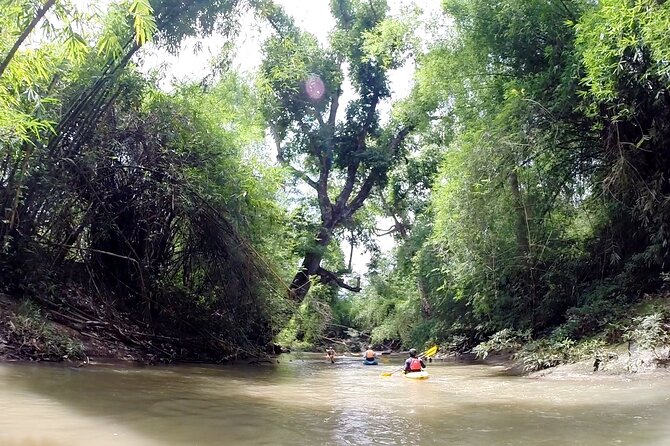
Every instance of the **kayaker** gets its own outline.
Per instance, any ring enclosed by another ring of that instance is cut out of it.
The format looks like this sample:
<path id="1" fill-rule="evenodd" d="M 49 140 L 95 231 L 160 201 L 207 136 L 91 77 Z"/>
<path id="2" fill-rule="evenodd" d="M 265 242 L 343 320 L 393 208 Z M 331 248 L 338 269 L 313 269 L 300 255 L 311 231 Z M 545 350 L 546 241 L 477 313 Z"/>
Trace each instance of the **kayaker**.
<path id="1" fill-rule="evenodd" d="M 368 348 L 365 353 L 364 357 L 365 361 L 372 362 L 376 361 L 376 353 L 372 350 L 373 346 L 369 344 Z"/>
<path id="2" fill-rule="evenodd" d="M 419 372 L 423 370 L 426 366 L 421 357 L 417 357 L 417 350 L 413 348 L 408 351 L 410 356 L 405 362 L 404 373 L 413 372 Z"/>
<path id="3" fill-rule="evenodd" d="M 335 355 L 335 350 L 331 347 L 333 346 L 329 346 L 326 350 L 327 357 L 328 357 L 331 363 L 334 363 Z"/>

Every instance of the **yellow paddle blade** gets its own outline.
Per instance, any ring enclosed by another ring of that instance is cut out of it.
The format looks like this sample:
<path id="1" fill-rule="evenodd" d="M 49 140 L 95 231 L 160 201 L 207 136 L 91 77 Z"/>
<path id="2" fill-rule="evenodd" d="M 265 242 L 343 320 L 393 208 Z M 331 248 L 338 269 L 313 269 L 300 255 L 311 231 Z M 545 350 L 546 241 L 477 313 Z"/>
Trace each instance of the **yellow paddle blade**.
<path id="1" fill-rule="evenodd" d="M 438 350 L 438 346 L 436 345 L 426 351 L 423 355 L 423 356 L 430 357 L 434 356 L 437 352 Z"/>
<path id="2" fill-rule="evenodd" d="M 398 372 L 402 370 L 403 370 L 404 367 L 401 367 L 391 372 L 384 372 L 380 375 L 383 377 L 389 377 Z"/>

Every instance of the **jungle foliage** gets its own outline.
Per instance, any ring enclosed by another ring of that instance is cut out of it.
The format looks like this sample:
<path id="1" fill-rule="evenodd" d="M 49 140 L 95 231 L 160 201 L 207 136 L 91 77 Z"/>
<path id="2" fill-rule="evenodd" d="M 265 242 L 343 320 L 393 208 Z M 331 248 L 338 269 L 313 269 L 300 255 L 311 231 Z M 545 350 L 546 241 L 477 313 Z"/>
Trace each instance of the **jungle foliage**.
<path id="1" fill-rule="evenodd" d="M 45 317 L 78 326 L 110 327 L 106 334 L 149 350 L 165 359 L 204 357 L 215 360 L 258 351 L 274 339 L 305 349 L 356 329 L 380 344 L 412 346 L 439 341 L 461 351 L 479 345 L 480 354 L 526 343 L 524 362 L 532 369 L 602 350 L 603 343 L 630 338 L 658 347 L 667 324 L 665 312 L 640 316 L 638 333 L 625 312 L 649 293 L 663 291 L 667 281 L 670 217 L 670 96 L 670 3 L 654 0 L 442 0 L 442 15 L 420 24 L 417 10 L 393 11 L 385 0 L 330 0 L 334 27 L 325 41 L 305 31 L 272 0 L 114 0 L 103 11 L 66 0 L 0 0 L 0 243 L 0 291 L 38 308 L 13 323 L 19 338 L 30 331 L 56 337 L 41 325 Z M 215 33 L 232 43 L 245 13 L 253 14 L 267 31 L 257 77 L 252 80 L 226 67 L 214 69 L 199 82 L 161 90 L 157 78 L 142 71 L 142 48 L 149 44 L 177 53 L 183 42 Z M 342 244 L 363 247 L 373 254 L 366 277 L 360 283 Z M 391 87 L 394 72 L 416 63 L 411 93 L 399 101 Z M 79 346 L 60 340 L 54 355 L 81 355 Z M 395 249 L 383 255 L 376 243 L 381 234 L 394 236 Z M 375 228 L 382 217 L 391 227 Z"/>
<path id="2" fill-rule="evenodd" d="M 503 329 L 528 333 L 528 338 L 547 337 L 554 343 L 579 341 L 603 330 L 612 334 L 626 310 L 646 293 L 663 287 L 668 267 L 668 136 L 669 87 L 667 47 L 670 5 L 652 0 L 559 1 L 531 0 L 443 0 L 443 21 L 450 30 L 442 41 L 431 42 L 428 52 L 420 57 L 415 86 L 407 107 L 426 113 L 431 122 L 420 134 L 419 155 L 439 145 L 439 172 L 423 175 L 431 184 L 430 197 L 409 202 L 422 204 L 407 214 L 407 201 L 400 192 L 417 183 L 400 177 L 385 190 L 388 215 L 398 215 L 398 208 L 412 218 L 411 233 L 397 237 L 400 244 L 384 269 L 381 283 L 372 282 L 371 296 L 359 300 L 361 323 L 373 329 L 376 340 L 400 337 L 408 344 L 435 339 L 471 347 Z"/>
<path id="3" fill-rule="evenodd" d="M 29 299 L 50 311 L 53 318 L 67 324 L 115 327 L 102 335 L 140 346 L 163 359 L 204 357 L 217 360 L 239 352 L 257 352 L 270 342 L 287 310 L 281 292 L 281 279 L 271 274 L 269 264 L 282 263 L 284 250 L 275 240 L 282 238 L 284 211 L 274 203 L 281 175 L 259 161 L 262 154 L 263 125 L 256 97 L 246 81 L 234 73 L 226 73 L 207 84 L 177 86 L 171 94 L 160 91 L 151 77 L 140 73 L 131 58 L 148 42 L 175 50 L 183 38 L 230 28 L 241 12 L 239 2 L 184 2 L 138 0 L 114 2 L 102 14 L 90 13 L 95 8 L 78 9 L 67 1 L 49 1 L 39 8 L 36 2 L 4 0 L 0 16 L 3 31 L 0 52 L 5 57 L 0 76 L 0 199 L 3 211 L 0 264 L 2 288 L 8 295 Z"/>

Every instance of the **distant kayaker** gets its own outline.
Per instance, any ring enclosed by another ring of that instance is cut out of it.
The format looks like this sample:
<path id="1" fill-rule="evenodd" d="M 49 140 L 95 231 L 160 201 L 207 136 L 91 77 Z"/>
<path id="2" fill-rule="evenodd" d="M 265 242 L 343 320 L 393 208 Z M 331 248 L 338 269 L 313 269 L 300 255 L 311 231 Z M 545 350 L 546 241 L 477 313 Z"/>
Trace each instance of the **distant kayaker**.
<path id="1" fill-rule="evenodd" d="M 413 348 L 408 351 L 410 356 L 405 362 L 404 371 L 405 373 L 412 372 L 419 372 L 423 370 L 426 366 L 423 360 L 419 357 L 417 357 L 417 350 Z"/>
<path id="2" fill-rule="evenodd" d="M 326 349 L 327 358 L 328 357 L 331 363 L 334 363 L 335 357 L 335 351 L 331 346 Z"/>
<path id="3" fill-rule="evenodd" d="M 372 350 L 373 346 L 369 344 L 368 348 L 365 353 L 364 357 L 365 361 L 372 362 L 376 361 L 376 353 Z"/>

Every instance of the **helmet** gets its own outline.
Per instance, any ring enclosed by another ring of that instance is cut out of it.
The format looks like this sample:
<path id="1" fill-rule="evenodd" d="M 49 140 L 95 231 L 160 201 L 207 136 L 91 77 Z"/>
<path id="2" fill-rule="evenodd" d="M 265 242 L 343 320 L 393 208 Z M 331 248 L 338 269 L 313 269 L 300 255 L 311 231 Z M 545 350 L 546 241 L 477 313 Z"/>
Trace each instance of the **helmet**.
<path id="1" fill-rule="evenodd" d="M 414 357 L 418 354 L 417 353 L 416 349 L 412 348 L 409 351 L 410 356 Z"/>
<path id="2" fill-rule="evenodd" d="M 372 350 L 374 348 L 372 347 L 374 346 L 370 345 L 369 344 L 368 349 Z"/>

